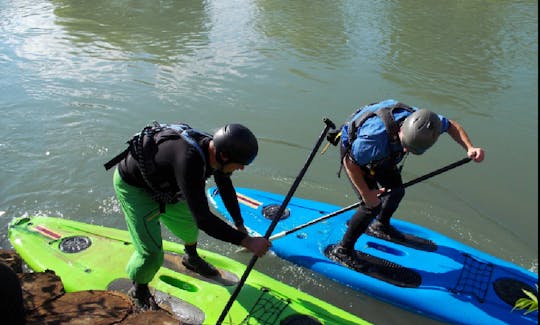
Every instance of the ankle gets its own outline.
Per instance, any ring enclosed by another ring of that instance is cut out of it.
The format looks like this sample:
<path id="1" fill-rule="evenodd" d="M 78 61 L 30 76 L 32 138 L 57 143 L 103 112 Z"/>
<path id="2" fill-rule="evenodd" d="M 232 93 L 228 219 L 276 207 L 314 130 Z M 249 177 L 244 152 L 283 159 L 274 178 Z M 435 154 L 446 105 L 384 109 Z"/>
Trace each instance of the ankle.
<path id="1" fill-rule="evenodd" d="M 144 293 L 148 293 L 150 292 L 148 284 L 142 284 L 134 282 L 133 283 L 133 287 L 136 293 L 139 294 Z"/>
<path id="2" fill-rule="evenodd" d="M 197 246 L 196 242 L 195 244 L 189 245 L 185 245 L 184 248 L 186 254 L 191 257 L 198 257 Z"/>
<path id="3" fill-rule="evenodd" d="M 348 252 L 353 250 L 349 245 L 345 245 L 342 243 L 339 244 L 335 247 L 337 248 Z"/>

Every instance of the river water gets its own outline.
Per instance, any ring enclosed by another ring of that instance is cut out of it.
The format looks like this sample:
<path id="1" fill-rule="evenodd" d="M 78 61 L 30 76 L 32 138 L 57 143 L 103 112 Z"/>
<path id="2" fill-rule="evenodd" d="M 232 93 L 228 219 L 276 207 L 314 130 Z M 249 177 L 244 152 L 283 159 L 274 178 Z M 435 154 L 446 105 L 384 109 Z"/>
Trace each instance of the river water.
<path id="1" fill-rule="evenodd" d="M 356 107 L 389 98 L 436 111 L 463 124 L 474 144 L 486 150 L 486 160 L 480 164 L 470 163 L 409 188 L 395 217 L 425 226 L 538 273 L 538 1 L 427 1 L 380 1 L 340 0 L 336 1 L 202 0 L 179 1 L 102 0 L 0 0 L 0 198 L 0 248 L 12 247 L 7 239 L 7 225 L 12 218 L 23 215 L 50 215 L 110 226 L 125 228 L 112 188 L 112 172 L 106 172 L 101 165 L 123 149 L 127 138 L 154 120 L 165 122 L 184 121 L 209 132 L 228 122 L 240 122 L 250 127 L 260 140 L 260 153 L 254 164 L 233 177 L 236 185 L 286 194 L 300 171 L 323 128 L 322 117 L 327 117 L 339 125 Z M 432 324 L 436 322 L 371 298 L 271 255 L 259 260 L 255 268 L 378 324 Z M 337 178 L 338 151 L 334 147 L 315 158 L 295 195 L 341 205 L 355 202 L 346 178 Z M 429 152 L 419 157 L 408 157 L 403 173 L 405 182 L 462 158 L 466 153 L 446 135 Z M 201 246 L 246 262 L 251 257 L 203 234 Z"/>

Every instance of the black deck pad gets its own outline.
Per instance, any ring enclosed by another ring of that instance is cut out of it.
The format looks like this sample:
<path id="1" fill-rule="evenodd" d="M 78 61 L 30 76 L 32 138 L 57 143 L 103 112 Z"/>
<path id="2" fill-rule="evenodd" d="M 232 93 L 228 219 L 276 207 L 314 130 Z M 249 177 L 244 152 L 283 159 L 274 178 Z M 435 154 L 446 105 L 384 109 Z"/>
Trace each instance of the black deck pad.
<path id="1" fill-rule="evenodd" d="M 198 307 L 164 292 L 150 288 L 151 292 L 153 295 L 158 306 L 172 314 L 176 318 L 181 321 L 181 324 L 203 324 L 205 317 L 205 313 Z M 118 278 L 110 283 L 107 287 L 107 290 L 112 290 L 121 292 L 126 294 L 132 285 L 132 280 L 125 278 Z"/>
<path id="2" fill-rule="evenodd" d="M 209 282 L 226 286 L 231 286 L 235 285 L 240 281 L 237 275 L 226 270 L 218 269 L 219 275 L 206 277 L 188 269 L 181 263 L 182 255 L 171 252 L 166 251 L 164 258 L 163 266 L 177 272 L 185 274 L 203 281 Z"/>
<path id="3" fill-rule="evenodd" d="M 510 306 L 514 307 L 517 301 L 521 298 L 528 298 L 528 297 L 523 290 L 530 291 L 528 292 L 534 293 L 535 289 L 527 284 L 523 282 L 516 279 L 508 278 L 500 278 L 493 282 L 494 289 L 499 298 L 504 301 Z"/>
<path id="4" fill-rule="evenodd" d="M 383 240 L 390 241 L 394 243 L 412 248 L 425 251 L 432 252 L 436 251 L 438 247 L 436 243 L 430 240 L 419 237 L 411 234 L 403 233 L 401 238 L 393 237 L 388 237 L 388 235 L 382 235 L 377 232 L 371 231 L 369 226 L 365 233 L 370 236 L 378 238 Z"/>
<path id="5" fill-rule="evenodd" d="M 401 287 L 415 288 L 420 286 L 422 282 L 421 274 L 411 269 L 378 257 L 355 250 L 352 258 L 344 260 L 338 260 L 333 255 L 329 254 L 336 245 L 330 245 L 325 249 L 324 253 L 328 258 L 356 271 L 378 279 L 392 284 Z"/>

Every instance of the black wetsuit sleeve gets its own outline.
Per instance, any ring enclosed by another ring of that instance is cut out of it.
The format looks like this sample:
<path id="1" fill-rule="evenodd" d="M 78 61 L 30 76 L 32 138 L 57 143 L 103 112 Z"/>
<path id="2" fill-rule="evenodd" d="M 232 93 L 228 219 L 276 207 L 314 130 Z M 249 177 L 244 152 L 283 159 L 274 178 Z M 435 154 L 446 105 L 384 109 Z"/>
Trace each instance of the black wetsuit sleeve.
<path id="1" fill-rule="evenodd" d="M 168 141 L 160 147 L 161 154 L 156 155 L 156 163 L 160 156 L 168 160 L 169 165 L 172 169 L 177 184 L 186 201 L 189 208 L 199 228 L 210 236 L 220 240 L 238 245 L 247 235 L 232 227 L 223 220 L 211 212 L 205 192 L 206 179 L 203 159 L 195 148 L 180 140 L 181 141 Z"/>
<path id="2" fill-rule="evenodd" d="M 242 218 L 238 201 L 235 190 L 229 175 L 223 173 L 218 171 L 214 173 L 214 179 L 219 191 L 221 197 L 227 210 L 233 219 L 236 226 L 243 225 L 244 223 L 243 218 Z"/>

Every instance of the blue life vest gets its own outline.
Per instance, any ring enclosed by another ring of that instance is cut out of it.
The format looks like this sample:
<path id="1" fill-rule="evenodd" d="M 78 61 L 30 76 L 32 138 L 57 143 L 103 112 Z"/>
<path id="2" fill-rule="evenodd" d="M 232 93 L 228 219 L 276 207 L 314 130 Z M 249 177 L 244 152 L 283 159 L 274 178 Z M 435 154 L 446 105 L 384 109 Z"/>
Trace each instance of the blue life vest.
<path id="1" fill-rule="evenodd" d="M 387 162 L 395 164 L 399 163 L 403 159 L 404 153 L 398 136 L 400 123 L 408 116 L 418 109 L 391 99 L 364 106 L 353 113 L 348 121 L 342 126 L 341 133 L 341 144 L 359 166 L 364 166 L 370 165 L 372 167 Z M 438 115 L 442 125 L 440 133 L 447 132 L 450 124 L 448 119 L 442 115 Z"/>
<path id="2" fill-rule="evenodd" d="M 357 110 L 343 126 L 341 131 L 341 143 L 357 164 L 361 166 L 377 164 L 390 158 L 391 162 L 398 163 L 403 157 L 403 148 L 399 140 L 399 123 L 417 109 L 392 99 L 387 100 L 365 106 Z"/>

